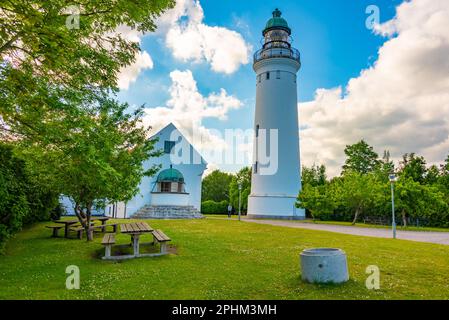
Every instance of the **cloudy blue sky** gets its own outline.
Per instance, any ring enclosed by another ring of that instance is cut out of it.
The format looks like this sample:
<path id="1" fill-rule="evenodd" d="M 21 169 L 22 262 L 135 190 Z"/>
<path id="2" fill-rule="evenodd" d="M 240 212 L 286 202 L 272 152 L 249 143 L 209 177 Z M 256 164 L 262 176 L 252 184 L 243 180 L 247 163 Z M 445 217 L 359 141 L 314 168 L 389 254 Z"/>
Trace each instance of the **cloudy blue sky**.
<path id="1" fill-rule="evenodd" d="M 301 159 L 303 164 L 323 163 L 328 166 L 330 175 L 338 174 L 344 160 L 343 147 L 364 138 L 380 153 L 388 148 L 396 160 L 405 152 L 416 152 L 425 156 L 429 163 L 441 162 L 449 152 L 449 22 L 449 1 L 441 0 L 374 0 L 319 0 L 248 1 L 178 0 L 175 8 L 164 14 L 158 21 L 158 30 L 153 34 L 142 35 L 127 29 L 120 30 L 126 37 L 140 42 L 142 51 L 133 65 L 123 70 L 119 79 L 120 88 L 119 99 L 133 106 L 145 104 L 147 111 L 145 122 L 156 130 L 171 122 L 176 124 L 208 158 L 212 151 L 241 152 L 252 150 L 250 140 L 231 145 L 224 138 L 224 129 L 252 129 L 255 100 L 255 77 L 252 68 L 252 53 L 260 47 L 262 29 L 276 7 L 280 9 L 292 30 L 293 45 L 301 51 L 302 63 L 298 85 L 301 134 Z M 209 157 L 210 169 L 217 168 L 233 172 L 248 163 L 225 163 L 216 156 Z M 367 28 L 366 22 L 373 17 L 372 4 L 379 13 L 379 22 L 374 28 Z M 193 131 L 199 132 L 200 140 L 193 138 Z"/>

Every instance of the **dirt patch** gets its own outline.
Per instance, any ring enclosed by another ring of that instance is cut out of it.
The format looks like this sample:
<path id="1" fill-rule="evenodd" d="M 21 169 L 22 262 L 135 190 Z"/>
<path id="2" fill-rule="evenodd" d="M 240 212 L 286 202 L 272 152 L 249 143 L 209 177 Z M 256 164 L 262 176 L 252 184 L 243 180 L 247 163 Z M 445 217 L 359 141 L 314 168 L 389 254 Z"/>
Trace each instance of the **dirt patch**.
<path id="1" fill-rule="evenodd" d="M 167 251 L 171 254 L 179 255 L 178 254 L 178 250 L 176 246 L 172 245 L 168 245 L 167 247 Z"/>
<path id="2" fill-rule="evenodd" d="M 133 249 L 131 245 L 117 245 L 112 247 L 111 255 L 115 256 L 124 255 L 129 255 L 133 254 Z M 145 243 L 140 245 L 139 253 L 143 254 L 154 253 L 159 253 L 160 249 L 159 245 L 155 245 L 151 243 Z M 104 255 L 105 251 L 103 247 L 102 249 L 95 250 L 92 254 L 93 258 L 101 259 Z M 167 252 L 170 254 L 178 255 L 178 248 L 174 245 L 167 245 Z M 120 260 L 117 261 L 120 262 Z"/>

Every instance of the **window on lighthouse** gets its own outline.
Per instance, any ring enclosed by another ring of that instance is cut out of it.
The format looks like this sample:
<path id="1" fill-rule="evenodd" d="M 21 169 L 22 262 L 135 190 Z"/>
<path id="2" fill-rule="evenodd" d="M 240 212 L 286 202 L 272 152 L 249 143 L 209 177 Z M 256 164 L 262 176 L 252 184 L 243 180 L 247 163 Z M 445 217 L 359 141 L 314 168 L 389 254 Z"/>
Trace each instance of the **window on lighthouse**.
<path id="1" fill-rule="evenodd" d="M 276 78 L 279 79 L 280 79 L 280 70 L 277 70 L 276 73 Z"/>
<path id="2" fill-rule="evenodd" d="M 270 78 L 270 72 L 267 72 L 266 75 L 266 80 L 269 80 Z"/>
<path id="3" fill-rule="evenodd" d="M 290 47 L 289 42 L 289 34 L 284 30 L 275 29 L 275 30 L 268 31 L 265 36 L 265 43 L 264 47 L 267 48 L 288 48 Z"/>

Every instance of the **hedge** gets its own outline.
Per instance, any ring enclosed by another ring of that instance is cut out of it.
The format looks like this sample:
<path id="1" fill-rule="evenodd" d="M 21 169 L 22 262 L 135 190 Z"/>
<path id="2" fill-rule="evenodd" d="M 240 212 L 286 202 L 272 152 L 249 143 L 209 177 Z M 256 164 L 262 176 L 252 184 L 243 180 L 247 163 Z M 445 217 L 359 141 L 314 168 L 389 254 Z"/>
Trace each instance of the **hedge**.
<path id="1" fill-rule="evenodd" d="M 59 203 L 57 194 L 39 186 L 33 179 L 27 175 L 25 162 L 14 155 L 12 146 L 0 142 L 0 254 L 3 253 L 6 241 L 15 233 L 21 230 L 22 226 L 33 223 L 37 221 L 43 221 L 58 217 L 60 213 L 56 209 Z"/>
<path id="2" fill-rule="evenodd" d="M 226 201 L 216 202 L 212 200 L 208 200 L 201 203 L 201 213 L 206 214 L 227 214 L 228 201 Z"/>

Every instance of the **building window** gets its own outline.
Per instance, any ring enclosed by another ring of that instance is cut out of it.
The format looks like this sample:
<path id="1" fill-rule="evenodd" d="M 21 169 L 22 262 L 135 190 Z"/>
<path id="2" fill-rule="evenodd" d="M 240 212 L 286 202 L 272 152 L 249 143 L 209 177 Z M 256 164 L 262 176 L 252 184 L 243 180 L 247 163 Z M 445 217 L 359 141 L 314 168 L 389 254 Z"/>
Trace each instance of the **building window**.
<path id="1" fill-rule="evenodd" d="M 280 70 L 277 70 L 276 73 L 276 78 L 279 79 L 280 79 Z"/>
<path id="2" fill-rule="evenodd" d="M 256 125 L 256 132 L 255 133 L 257 138 L 259 135 L 259 125 Z"/>
<path id="3" fill-rule="evenodd" d="M 254 173 L 257 174 L 258 168 L 258 162 L 257 160 L 254 164 L 253 169 Z"/>
<path id="4" fill-rule="evenodd" d="M 161 185 L 160 183 L 161 188 L 160 192 L 171 192 L 171 183 L 169 182 L 161 182 Z"/>
<path id="5" fill-rule="evenodd" d="M 173 148 L 175 145 L 175 141 L 165 141 L 164 144 L 164 151 L 166 154 L 170 154 L 171 153 Z"/>
<path id="6" fill-rule="evenodd" d="M 269 80 L 270 78 L 270 72 L 267 72 L 266 75 L 266 80 Z"/>
<path id="7" fill-rule="evenodd" d="M 258 77 L 258 83 L 261 83 L 261 74 L 259 74 Z"/>
<path id="8" fill-rule="evenodd" d="M 164 193 L 185 193 L 185 184 L 181 182 L 170 182 L 166 181 L 168 182 L 162 182 L 158 183 L 158 187 L 157 192 Z"/>

